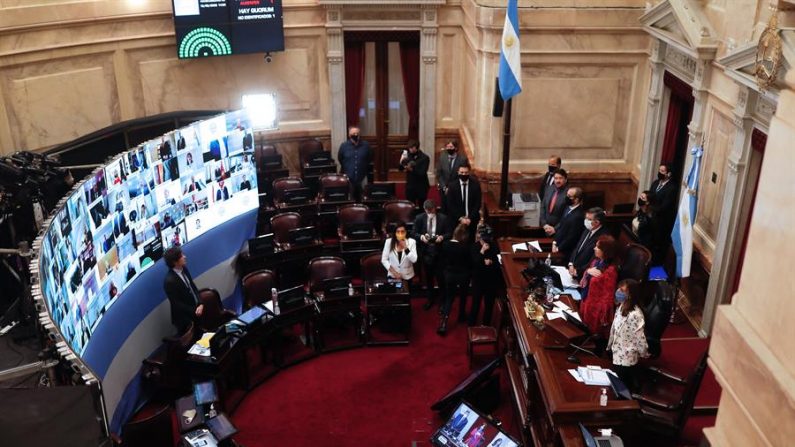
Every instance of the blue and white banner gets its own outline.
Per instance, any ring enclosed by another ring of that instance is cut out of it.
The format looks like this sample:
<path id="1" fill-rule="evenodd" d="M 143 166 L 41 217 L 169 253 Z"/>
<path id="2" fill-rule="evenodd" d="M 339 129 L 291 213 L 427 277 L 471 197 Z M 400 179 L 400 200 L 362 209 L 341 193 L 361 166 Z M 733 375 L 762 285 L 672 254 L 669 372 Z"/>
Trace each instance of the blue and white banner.
<path id="1" fill-rule="evenodd" d="M 502 98 L 505 102 L 522 91 L 521 81 L 521 58 L 519 32 L 519 26 L 517 0 L 509 0 L 507 8 L 501 44 L 501 52 L 499 70 L 499 87 Z"/>
<path id="2" fill-rule="evenodd" d="M 696 218 L 698 185 L 703 148 L 697 146 L 691 149 L 693 160 L 679 203 L 678 214 L 671 234 L 673 246 L 676 254 L 676 276 L 680 278 L 689 277 L 693 251 L 693 224 Z"/>

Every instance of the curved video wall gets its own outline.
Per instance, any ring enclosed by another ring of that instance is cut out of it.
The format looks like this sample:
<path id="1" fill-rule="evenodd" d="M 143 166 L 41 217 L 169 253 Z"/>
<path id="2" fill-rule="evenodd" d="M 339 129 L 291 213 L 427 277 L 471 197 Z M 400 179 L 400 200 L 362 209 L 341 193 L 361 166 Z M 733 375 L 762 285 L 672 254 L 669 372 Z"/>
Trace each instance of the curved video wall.
<path id="1" fill-rule="evenodd" d="M 52 320 L 71 349 L 78 355 L 83 354 L 106 313 L 140 275 L 158 261 L 166 248 L 190 243 L 215 227 L 259 207 L 254 152 L 254 137 L 250 119 L 246 111 L 236 111 L 198 122 L 148 142 L 117 156 L 75 188 L 57 212 L 41 240 L 39 255 L 40 289 Z"/>

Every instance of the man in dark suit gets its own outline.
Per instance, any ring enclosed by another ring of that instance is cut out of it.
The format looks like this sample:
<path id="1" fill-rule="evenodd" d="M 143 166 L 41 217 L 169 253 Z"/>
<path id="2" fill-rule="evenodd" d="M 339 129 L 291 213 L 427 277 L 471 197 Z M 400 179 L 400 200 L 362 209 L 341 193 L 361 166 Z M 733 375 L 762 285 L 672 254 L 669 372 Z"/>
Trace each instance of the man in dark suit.
<path id="1" fill-rule="evenodd" d="M 468 164 L 459 166 L 457 178 L 448 185 L 448 189 L 446 197 L 447 203 L 447 214 L 451 221 L 450 224 L 453 228 L 461 222 L 469 226 L 470 236 L 473 240 L 475 228 L 478 223 L 480 215 L 481 201 L 482 199 L 480 186 L 478 180 L 470 177 L 470 168 Z"/>
<path id="2" fill-rule="evenodd" d="M 654 193 L 657 205 L 657 213 L 662 224 L 662 231 L 670 236 L 674 223 L 677 212 L 678 204 L 678 188 L 676 182 L 672 178 L 672 169 L 670 163 L 663 163 L 659 166 L 657 178 L 652 184 L 649 190 Z"/>
<path id="3" fill-rule="evenodd" d="M 163 257 L 169 270 L 164 279 L 164 289 L 171 306 L 171 320 L 181 334 L 185 333 L 196 318 L 202 315 L 203 307 L 199 301 L 199 292 L 186 266 L 186 259 L 180 247 L 176 246 L 166 250 Z"/>
<path id="4" fill-rule="evenodd" d="M 434 287 L 434 279 L 438 283 L 441 296 L 444 296 L 443 266 L 440 257 L 441 244 L 449 235 L 450 230 L 447 216 L 437 212 L 436 205 L 433 200 L 426 200 L 423 205 L 424 213 L 419 214 L 415 219 L 411 237 L 417 241 L 422 268 L 424 272 L 424 279 L 427 290 L 428 301 L 423 305 L 426 310 L 430 309 L 436 302 L 436 293 Z"/>
<path id="5" fill-rule="evenodd" d="M 440 196 L 444 198 L 446 196 L 448 184 L 456 179 L 459 167 L 465 164 L 468 165 L 469 163 L 466 155 L 458 153 L 457 143 L 451 139 L 445 145 L 444 152 L 441 153 L 437 161 L 436 168 L 436 176 L 437 186 L 440 192 Z M 446 210 L 446 204 L 443 203 L 443 209 Z"/>
<path id="6" fill-rule="evenodd" d="M 548 236 L 554 236 L 552 251 L 554 253 L 560 252 L 567 258 L 576 247 L 582 231 L 585 212 L 582 205 L 582 199 L 583 193 L 581 188 L 577 187 L 568 188 L 566 199 L 567 206 L 562 218 L 558 224 L 554 226 L 547 225 L 543 228 Z"/>
<path id="7" fill-rule="evenodd" d="M 400 160 L 399 169 L 406 171 L 406 198 L 417 206 L 423 204 L 428 195 L 429 183 L 427 172 L 429 167 L 430 159 L 426 154 L 419 150 L 419 143 L 415 140 L 410 140 L 407 148 Z"/>
<path id="8" fill-rule="evenodd" d="M 568 173 L 563 169 L 557 169 L 554 174 L 553 179 L 553 185 L 545 189 L 545 195 L 542 199 L 540 214 L 540 226 L 550 225 L 554 227 L 560 220 L 566 208 L 566 192 L 568 188 L 567 184 L 568 180 Z"/>
<path id="9" fill-rule="evenodd" d="M 560 157 L 554 155 L 549 158 L 548 163 L 548 171 L 544 174 L 541 185 L 539 193 L 539 198 L 543 199 L 545 197 L 546 187 L 554 185 L 554 174 L 556 170 L 561 168 L 562 161 Z"/>
<path id="10" fill-rule="evenodd" d="M 354 196 L 356 200 L 361 200 L 364 180 L 367 178 L 369 167 L 373 154 L 369 143 L 360 137 L 360 128 L 356 126 L 351 126 L 348 131 L 349 139 L 340 145 L 338 153 L 338 159 L 340 166 L 340 172 L 346 174 L 350 180 L 353 190 Z"/>
<path id="11" fill-rule="evenodd" d="M 586 211 L 584 224 L 586 228 L 582 233 L 574 249 L 569 256 L 568 270 L 573 278 L 578 278 L 587 268 L 594 256 L 594 248 L 599 237 L 608 233 L 603 224 L 605 217 L 605 211 L 597 206 Z"/>
<path id="12" fill-rule="evenodd" d="M 120 212 L 116 212 L 113 221 L 113 232 L 115 237 L 117 238 L 121 235 L 125 235 L 128 233 L 129 229 L 123 212 L 119 211 Z"/>

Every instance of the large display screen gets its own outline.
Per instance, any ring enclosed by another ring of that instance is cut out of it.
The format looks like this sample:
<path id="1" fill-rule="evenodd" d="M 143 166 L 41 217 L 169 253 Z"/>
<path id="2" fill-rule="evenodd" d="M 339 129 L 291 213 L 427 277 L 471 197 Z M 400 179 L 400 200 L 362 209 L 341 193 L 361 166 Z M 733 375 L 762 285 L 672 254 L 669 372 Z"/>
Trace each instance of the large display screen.
<path id="1" fill-rule="evenodd" d="M 116 157 L 102 169 L 96 171 L 69 196 L 64 207 L 58 211 L 42 240 L 39 261 L 42 294 L 46 300 L 53 320 L 75 353 L 82 354 L 92 334 L 105 313 L 132 281 L 161 258 L 165 248 L 188 243 L 219 224 L 258 207 L 258 195 L 253 153 L 254 138 L 250 118 L 246 112 L 238 111 L 201 121 L 141 145 Z"/>
<path id="2" fill-rule="evenodd" d="M 284 41 L 282 7 L 281 0 L 173 0 L 173 8 L 178 55 L 181 59 L 276 51 L 284 51 Z"/>

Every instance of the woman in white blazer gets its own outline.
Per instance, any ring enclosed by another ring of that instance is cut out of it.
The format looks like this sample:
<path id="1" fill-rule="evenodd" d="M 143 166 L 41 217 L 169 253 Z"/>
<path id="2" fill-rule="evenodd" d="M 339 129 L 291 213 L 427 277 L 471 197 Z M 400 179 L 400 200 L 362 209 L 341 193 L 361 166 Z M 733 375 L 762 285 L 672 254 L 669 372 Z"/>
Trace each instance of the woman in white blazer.
<path id="1" fill-rule="evenodd" d="M 398 222 L 389 238 L 385 241 L 385 245 L 383 249 L 381 261 L 387 272 L 389 278 L 402 279 L 409 281 L 414 277 L 414 263 L 418 260 L 416 242 L 413 238 L 409 238 L 406 226 L 404 222 Z"/>
<path id="2" fill-rule="evenodd" d="M 637 389 L 637 377 L 636 370 L 639 359 L 648 357 L 648 346 L 644 330 L 644 316 L 642 311 L 636 303 L 640 292 L 640 286 L 638 282 L 630 278 L 619 283 L 615 295 L 617 307 L 611 328 L 607 347 L 612 353 L 613 368 L 623 382 L 631 389 Z"/>

